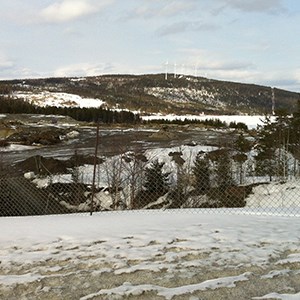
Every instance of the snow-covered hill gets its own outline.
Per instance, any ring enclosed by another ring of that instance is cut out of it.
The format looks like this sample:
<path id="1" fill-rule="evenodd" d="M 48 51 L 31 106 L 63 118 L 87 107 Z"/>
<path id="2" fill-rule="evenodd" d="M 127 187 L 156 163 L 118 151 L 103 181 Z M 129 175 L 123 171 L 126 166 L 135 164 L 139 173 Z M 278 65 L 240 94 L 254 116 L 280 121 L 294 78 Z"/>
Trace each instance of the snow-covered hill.
<path id="1" fill-rule="evenodd" d="M 272 114 L 274 109 L 284 108 L 291 112 L 295 109 L 297 102 L 300 98 L 300 94 L 269 87 L 239 83 L 219 81 L 201 77 L 185 76 L 170 77 L 166 80 L 164 74 L 154 74 L 152 75 L 109 75 L 75 78 L 59 78 L 31 79 L 7 81 L 3 84 L 7 85 L 15 95 L 22 95 L 28 100 L 28 93 L 33 93 L 30 97 L 35 99 L 39 105 L 43 105 L 43 101 L 50 104 L 57 102 L 53 98 L 60 98 L 61 94 L 49 95 L 53 93 L 61 93 L 77 95 L 83 98 L 92 99 L 100 99 L 95 105 L 102 105 L 101 100 L 110 108 L 117 108 L 150 113 L 197 114 L 203 113 L 224 114 Z M 78 101 L 73 97 L 69 98 L 70 103 Z"/>

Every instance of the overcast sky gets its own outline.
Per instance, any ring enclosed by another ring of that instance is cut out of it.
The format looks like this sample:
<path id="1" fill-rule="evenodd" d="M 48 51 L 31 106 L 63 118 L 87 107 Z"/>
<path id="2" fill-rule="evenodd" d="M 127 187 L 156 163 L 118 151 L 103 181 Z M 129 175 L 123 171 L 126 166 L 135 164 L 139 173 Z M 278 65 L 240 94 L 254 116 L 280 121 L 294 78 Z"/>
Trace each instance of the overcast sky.
<path id="1" fill-rule="evenodd" d="M 277 87 L 300 92 L 300 0 L 295 0 L 0 0 L 0 79 L 63 76 L 77 76 L 111 74 L 141 74 L 169 72 L 174 73 L 176 63 L 176 72 L 207 77 L 217 79 L 260 84 Z"/>

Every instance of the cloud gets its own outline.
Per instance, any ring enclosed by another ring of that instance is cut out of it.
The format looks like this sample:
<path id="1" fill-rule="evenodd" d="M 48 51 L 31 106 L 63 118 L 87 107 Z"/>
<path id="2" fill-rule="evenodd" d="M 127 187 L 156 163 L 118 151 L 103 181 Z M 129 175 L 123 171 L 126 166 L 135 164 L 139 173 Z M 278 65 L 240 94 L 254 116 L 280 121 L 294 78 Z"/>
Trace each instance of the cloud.
<path id="1" fill-rule="evenodd" d="M 166 5 L 162 7 L 159 13 L 162 16 L 174 16 L 180 14 L 184 14 L 191 11 L 195 8 L 195 3 L 194 5 L 193 1 L 173 1 L 166 4 Z"/>
<path id="2" fill-rule="evenodd" d="M 14 64 L 12 60 L 8 59 L 4 54 L 0 52 L 0 67 L 1 71 L 13 68 Z"/>
<path id="3" fill-rule="evenodd" d="M 216 53 L 211 51 L 201 49 L 193 48 L 184 48 L 177 50 L 179 54 L 184 57 L 188 57 L 187 64 L 193 65 L 197 64 L 201 68 L 207 70 L 223 70 L 223 71 L 227 70 L 256 69 L 253 63 L 246 61 L 235 60 L 233 61 L 223 57 Z"/>
<path id="4" fill-rule="evenodd" d="M 158 1 L 149 0 L 145 1 L 139 1 L 139 6 L 129 12 L 125 18 L 126 19 L 134 19 L 139 18 L 146 19 L 164 17 L 172 17 L 181 14 L 185 14 L 194 10 L 195 8 L 195 0 L 177 1 L 179 0 L 167 1 Z"/>
<path id="5" fill-rule="evenodd" d="M 241 82 L 255 83 L 257 78 L 260 74 L 256 67 L 252 62 L 240 60 L 230 60 L 215 53 L 211 51 L 207 51 L 202 49 L 185 48 L 179 50 L 178 55 L 187 58 L 184 62 L 184 69 L 186 74 L 194 74 L 200 76 L 208 77 L 214 79 Z M 177 60 L 177 65 L 180 66 L 181 62 Z"/>
<path id="6" fill-rule="evenodd" d="M 159 35 L 164 36 L 176 34 L 188 31 L 213 31 L 218 29 L 220 27 L 217 25 L 212 23 L 194 22 L 178 22 L 168 25 L 166 25 L 158 29 L 157 32 Z"/>
<path id="7" fill-rule="evenodd" d="M 79 64 L 75 64 L 61 67 L 55 70 L 53 76 L 57 77 L 88 76 L 96 76 L 105 73 L 109 73 L 113 71 L 113 65 L 109 63 L 94 64 L 90 63 L 77 63 Z"/>
<path id="8" fill-rule="evenodd" d="M 232 8 L 237 9 L 244 12 L 278 12 L 283 11 L 285 10 L 282 3 L 282 0 L 221 0 L 219 1 L 223 4 L 222 8 L 226 8 L 228 7 Z"/>
<path id="9" fill-rule="evenodd" d="M 71 21 L 79 18 L 85 16 L 99 12 L 102 8 L 108 5 L 113 3 L 113 0 L 102 0 L 100 3 L 95 1 L 87 0 L 61 0 L 63 1 L 56 2 L 48 6 L 40 11 L 40 17 L 41 21 L 45 22 L 54 23 L 59 23 Z"/>
<path id="10" fill-rule="evenodd" d="M 300 92 L 300 68 L 293 70 L 286 70 L 267 72 L 269 73 L 264 74 L 261 79 L 267 84 L 271 86 L 280 88 L 291 91 Z"/>

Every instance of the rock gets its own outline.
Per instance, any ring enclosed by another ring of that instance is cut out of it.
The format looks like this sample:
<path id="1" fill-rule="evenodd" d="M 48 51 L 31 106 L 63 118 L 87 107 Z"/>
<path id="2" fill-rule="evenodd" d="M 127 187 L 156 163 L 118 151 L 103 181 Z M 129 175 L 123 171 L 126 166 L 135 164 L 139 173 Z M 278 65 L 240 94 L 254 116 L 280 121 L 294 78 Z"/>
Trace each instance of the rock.
<path id="1" fill-rule="evenodd" d="M 27 172 L 24 174 L 24 178 L 25 178 L 30 180 L 35 178 L 36 177 L 34 172 Z"/>

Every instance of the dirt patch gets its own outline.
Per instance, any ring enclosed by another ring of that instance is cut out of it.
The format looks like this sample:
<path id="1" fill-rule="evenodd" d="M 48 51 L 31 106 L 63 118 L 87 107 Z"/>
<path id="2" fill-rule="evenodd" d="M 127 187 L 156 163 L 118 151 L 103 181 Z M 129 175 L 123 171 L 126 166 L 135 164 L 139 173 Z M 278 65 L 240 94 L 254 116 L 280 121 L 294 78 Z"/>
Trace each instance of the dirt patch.
<path id="1" fill-rule="evenodd" d="M 15 164 L 14 168 L 15 168 L 18 173 L 33 172 L 36 174 L 46 175 L 53 174 L 61 174 L 68 173 L 72 168 L 86 164 L 94 164 L 95 160 L 94 156 L 84 155 L 75 155 L 70 158 L 66 160 L 62 160 L 51 157 L 45 157 L 38 155 L 36 155 Z M 100 164 L 104 161 L 100 158 L 97 158 L 96 161 L 97 164 Z"/>
<path id="2" fill-rule="evenodd" d="M 164 299 L 185 300 L 194 299 L 217 300 L 229 299 L 233 300 L 250 299 L 273 292 L 284 293 L 294 293 L 299 291 L 300 274 L 297 270 L 297 264 L 287 264 L 280 274 L 273 271 L 279 268 L 275 263 L 264 266 L 231 266 L 227 268 L 220 268 L 213 266 L 184 267 L 180 261 L 164 266 L 159 256 L 160 261 L 152 262 L 162 266 L 156 270 L 147 270 L 147 262 L 136 261 L 126 262 L 120 257 L 118 262 L 107 263 L 96 253 L 84 257 L 73 255 L 82 251 L 82 247 L 77 247 L 70 249 L 59 247 L 56 251 L 57 255 L 65 252 L 66 259 L 57 260 L 53 251 L 53 257 L 46 262 L 40 262 L 24 265 L 12 264 L 9 271 L 0 268 L 0 278 L 11 277 L 16 283 L 12 285 L 8 280 L 6 284 L 0 284 L 0 291 L 6 299 L 74 299 L 142 299 Z M 194 291 L 188 291 L 188 286 L 195 286 Z M 227 286 L 222 283 L 228 281 L 234 282 Z"/>
<path id="3" fill-rule="evenodd" d="M 19 143 L 25 145 L 51 145 L 56 144 L 61 142 L 61 136 L 66 134 L 66 131 L 62 129 L 56 128 L 42 128 L 44 129 L 38 128 L 37 129 L 31 128 L 23 128 L 23 129 L 9 136 L 8 141 L 10 142 Z"/>
<path id="4" fill-rule="evenodd" d="M 163 127 L 157 132 L 155 132 L 149 136 L 149 139 L 152 140 L 171 140 L 180 138 L 180 133 L 177 131 L 168 127 Z"/>

